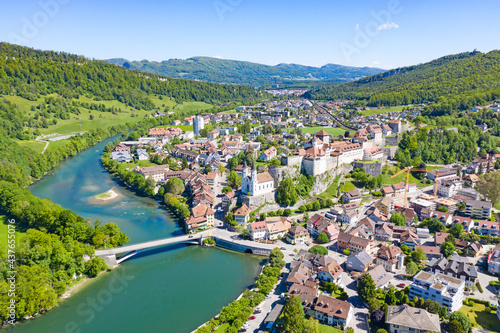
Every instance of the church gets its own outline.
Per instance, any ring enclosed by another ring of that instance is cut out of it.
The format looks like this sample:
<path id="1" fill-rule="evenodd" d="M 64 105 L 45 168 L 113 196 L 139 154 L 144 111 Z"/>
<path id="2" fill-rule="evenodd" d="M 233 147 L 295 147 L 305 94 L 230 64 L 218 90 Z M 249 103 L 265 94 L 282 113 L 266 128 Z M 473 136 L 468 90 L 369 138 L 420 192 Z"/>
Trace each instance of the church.
<path id="1" fill-rule="evenodd" d="M 274 180 L 270 173 L 266 172 L 258 174 L 255 168 L 255 163 L 251 171 L 245 166 L 243 169 L 243 173 L 241 185 L 241 192 L 249 196 L 258 196 L 260 195 L 274 192 Z"/>

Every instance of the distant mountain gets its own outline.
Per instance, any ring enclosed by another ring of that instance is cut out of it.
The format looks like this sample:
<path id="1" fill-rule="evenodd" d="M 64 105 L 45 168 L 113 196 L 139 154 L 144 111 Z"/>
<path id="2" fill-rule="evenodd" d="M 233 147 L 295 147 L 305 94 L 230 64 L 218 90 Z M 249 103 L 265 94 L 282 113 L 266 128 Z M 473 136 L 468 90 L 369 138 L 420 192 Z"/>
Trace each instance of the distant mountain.
<path id="1" fill-rule="evenodd" d="M 429 115 L 449 114 L 457 110 L 466 110 L 477 105 L 481 105 L 500 98 L 500 51 L 495 50 L 484 54 L 477 51 L 450 55 L 422 64 L 394 69 L 355 81 L 313 90 L 306 93 L 304 97 L 323 100 L 340 98 L 353 99 L 363 102 L 370 106 L 386 106 L 431 103 L 427 109 Z"/>
<path id="2" fill-rule="evenodd" d="M 174 78 L 178 78 L 228 84 L 243 84 L 257 86 L 275 84 L 288 84 L 300 81 L 315 81 L 346 82 L 385 71 L 379 68 L 361 67 L 353 67 L 330 64 L 320 67 L 316 67 L 293 64 L 280 64 L 272 66 L 249 62 L 205 57 L 194 57 L 185 60 L 179 59 L 172 59 L 160 62 L 155 62 L 146 60 L 138 61 L 130 61 L 121 58 L 109 59 L 108 62 L 128 68 L 163 75 Z"/>

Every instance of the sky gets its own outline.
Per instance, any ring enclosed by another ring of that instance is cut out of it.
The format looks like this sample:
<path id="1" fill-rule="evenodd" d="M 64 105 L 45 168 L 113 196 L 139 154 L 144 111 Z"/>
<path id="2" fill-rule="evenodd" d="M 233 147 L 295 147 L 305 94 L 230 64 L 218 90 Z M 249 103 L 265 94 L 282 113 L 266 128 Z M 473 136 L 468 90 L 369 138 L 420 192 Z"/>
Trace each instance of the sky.
<path id="1" fill-rule="evenodd" d="M 310 0 L 306 1 L 288 0 L 120 0 L 30 0 L 4 1 L 0 13 L 0 40 L 44 50 L 64 51 L 97 59 L 124 58 L 131 60 L 163 61 L 173 58 L 184 59 L 195 56 L 205 56 L 248 61 L 271 65 L 286 63 L 320 66 L 330 63 L 359 67 L 366 66 L 386 69 L 423 63 L 446 55 L 475 50 L 486 52 L 500 48 L 500 25 L 498 21 L 500 1 L 494 0 L 465 1 L 391 0 Z"/>

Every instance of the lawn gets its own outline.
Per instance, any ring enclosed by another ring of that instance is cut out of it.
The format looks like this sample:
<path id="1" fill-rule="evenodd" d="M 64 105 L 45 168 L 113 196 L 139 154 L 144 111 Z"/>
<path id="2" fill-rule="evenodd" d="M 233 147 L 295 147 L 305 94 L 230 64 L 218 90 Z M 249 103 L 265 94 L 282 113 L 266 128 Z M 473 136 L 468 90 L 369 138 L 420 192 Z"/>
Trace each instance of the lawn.
<path id="1" fill-rule="evenodd" d="M 138 167 L 142 168 L 143 167 L 155 166 L 158 165 L 154 163 L 149 161 L 150 160 L 142 160 L 144 161 L 139 161 L 131 163 L 121 163 L 119 164 L 121 169 L 128 169 L 130 170 L 135 168 Z"/>
<path id="2" fill-rule="evenodd" d="M 500 332 L 500 322 L 494 312 L 490 313 L 483 312 L 485 305 L 476 303 L 474 307 L 466 306 L 462 306 L 459 311 L 465 314 L 470 318 L 472 323 L 475 327 L 479 327 L 495 332 Z"/>
<path id="3" fill-rule="evenodd" d="M 345 183 L 339 187 L 341 192 L 345 192 L 354 190 L 358 188 L 352 181 L 341 181 L 341 183 Z"/>
<path id="4" fill-rule="evenodd" d="M 0 215 L 0 248 L 2 252 L 6 251 L 7 250 L 8 238 L 8 223 L 6 218 L 4 215 Z M 15 232 L 16 247 L 17 249 L 17 245 L 25 234 L 24 232 L 19 232 Z M 16 225 L 16 230 L 20 230 L 19 229 Z"/>
<path id="5" fill-rule="evenodd" d="M 394 106 L 396 107 L 392 107 L 380 109 L 376 109 L 361 111 L 360 113 L 364 115 L 372 115 L 382 113 L 392 112 L 397 111 L 402 111 L 403 107 L 404 106 Z"/>
<path id="6" fill-rule="evenodd" d="M 498 204 L 497 202 L 494 206 L 496 209 L 500 210 L 500 201 Z"/>
<path id="7" fill-rule="evenodd" d="M 305 133 L 314 134 L 322 130 L 324 130 L 328 133 L 334 135 L 332 136 L 337 136 L 345 134 L 346 130 L 341 128 L 333 127 L 335 128 L 329 127 L 305 127 L 303 128 L 302 129 L 302 133 Z"/>
<path id="8" fill-rule="evenodd" d="M 226 329 L 227 328 L 229 327 L 229 323 L 225 323 L 223 324 L 218 326 L 213 332 L 216 333 L 224 333 Z"/>
<path id="9" fill-rule="evenodd" d="M 334 327 L 326 325 L 320 324 L 320 329 L 322 333 L 343 333 L 343 331 Z"/>
<path id="10" fill-rule="evenodd" d="M 331 199 L 336 198 L 337 194 L 338 180 L 339 182 L 340 175 L 334 179 L 334 180 L 331 185 L 327 188 L 325 192 L 321 193 L 318 197 L 321 199 Z"/>

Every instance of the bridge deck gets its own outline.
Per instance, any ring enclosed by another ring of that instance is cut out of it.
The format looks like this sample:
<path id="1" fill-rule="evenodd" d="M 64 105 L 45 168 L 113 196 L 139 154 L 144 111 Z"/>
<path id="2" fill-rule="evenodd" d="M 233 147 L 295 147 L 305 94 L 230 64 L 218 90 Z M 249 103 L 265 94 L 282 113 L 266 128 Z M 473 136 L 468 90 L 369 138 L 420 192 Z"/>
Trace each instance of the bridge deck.
<path id="1" fill-rule="evenodd" d="M 157 240 L 136 244 L 120 247 L 108 249 L 95 250 L 95 256 L 113 255 L 141 250 L 154 247 L 161 246 L 189 241 L 197 240 L 203 237 L 206 232 L 202 232 L 197 234 L 191 235 L 186 235 Z"/>

